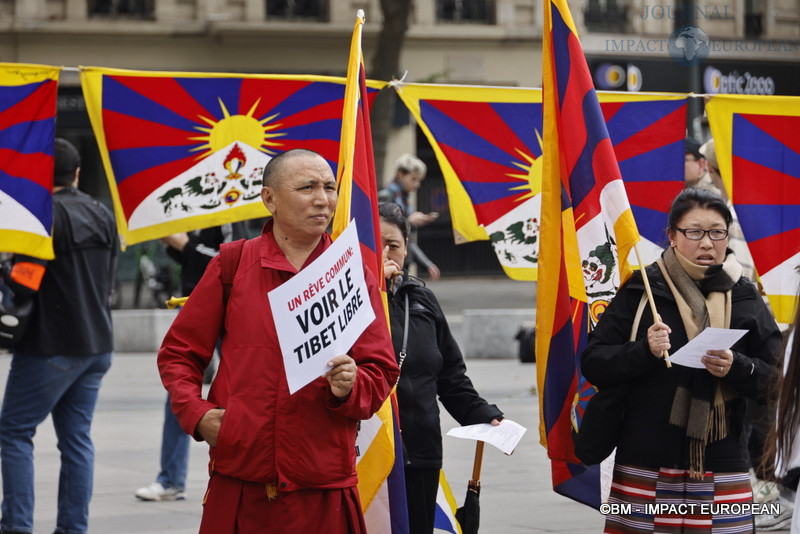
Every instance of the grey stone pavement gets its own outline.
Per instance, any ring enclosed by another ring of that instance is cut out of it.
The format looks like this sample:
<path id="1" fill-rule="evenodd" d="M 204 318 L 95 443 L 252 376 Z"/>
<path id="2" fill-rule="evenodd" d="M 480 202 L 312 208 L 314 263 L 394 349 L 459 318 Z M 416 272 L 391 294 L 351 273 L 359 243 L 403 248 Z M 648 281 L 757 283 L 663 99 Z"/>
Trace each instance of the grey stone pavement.
<path id="1" fill-rule="evenodd" d="M 94 495 L 91 505 L 90 532 L 94 534 L 188 534 L 197 532 L 201 514 L 201 502 L 207 480 L 207 450 L 204 444 L 192 443 L 185 501 L 154 503 L 138 502 L 133 494 L 136 489 L 153 481 L 158 469 L 159 451 L 165 394 L 158 377 L 154 353 L 117 353 L 102 386 L 93 426 L 96 455 Z M 529 429 L 513 454 L 509 457 L 490 445 L 486 447 L 482 466 L 481 534 L 513 534 L 554 532 L 579 534 L 602 531 L 603 519 L 598 512 L 554 493 L 551 488 L 550 469 L 545 450 L 538 442 L 538 399 L 535 392 L 535 364 L 524 364 L 515 359 L 467 359 L 468 372 L 479 392 L 491 403 L 496 403 L 508 417 Z M 465 308 L 531 308 L 535 297 L 535 284 L 516 282 L 503 278 L 464 278 L 443 280 L 428 284 L 437 294 L 458 338 L 463 339 L 461 315 Z M 35 532 L 45 534 L 54 531 L 59 461 L 52 424 L 48 418 L 35 437 L 35 475 L 36 487 Z M 444 469 L 458 504 L 463 502 L 467 481 L 471 477 L 475 442 L 444 436 Z M 7 353 L 0 353 L 0 386 L 4 387 L 10 358 Z M 442 427 L 445 432 L 457 424 L 442 409 Z"/>

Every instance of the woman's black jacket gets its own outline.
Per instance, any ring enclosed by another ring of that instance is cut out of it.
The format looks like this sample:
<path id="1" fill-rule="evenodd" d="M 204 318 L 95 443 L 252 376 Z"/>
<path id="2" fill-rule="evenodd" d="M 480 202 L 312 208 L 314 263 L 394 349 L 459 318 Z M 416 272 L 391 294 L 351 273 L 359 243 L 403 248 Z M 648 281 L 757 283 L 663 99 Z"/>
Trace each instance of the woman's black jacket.
<path id="1" fill-rule="evenodd" d="M 442 468 L 442 443 L 437 396 L 451 416 L 462 425 L 488 423 L 495 418 L 502 418 L 502 412 L 494 405 L 489 405 L 476 391 L 466 373 L 466 365 L 438 302 L 432 291 L 404 273 L 402 284 L 389 295 L 390 323 L 395 354 L 400 355 L 404 332 L 405 297 L 408 296 L 409 316 L 407 355 L 402 364 L 397 392 L 406 466 L 418 468 Z"/>
<path id="2" fill-rule="evenodd" d="M 629 384 L 620 439 L 617 446 L 616 462 L 623 464 L 654 468 L 663 467 L 687 468 L 687 447 L 684 433 L 669 423 L 669 417 L 680 374 L 688 372 L 708 372 L 674 365 L 668 369 L 663 360 L 652 355 L 647 343 L 647 329 L 654 323 L 650 308 L 646 305 L 637 332 L 636 341 L 629 341 L 634 317 L 644 290 L 641 273 L 637 271 L 614 298 L 589 337 L 588 345 L 581 356 L 582 372 L 589 382 L 601 389 L 623 383 Z M 734 361 L 729 372 L 722 380 L 740 394 L 727 412 L 728 437 L 706 445 L 705 468 L 717 472 L 746 472 L 750 466 L 747 447 L 744 397 L 763 403 L 767 391 L 777 377 L 776 360 L 781 344 L 781 335 L 776 322 L 752 282 L 743 277 L 732 288 L 731 329 L 746 329 L 747 333 L 732 347 Z M 674 299 L 658 266 L 653 263 L 647 270 L 658 314 L 671 329 L 670 340 L 672 353 L 687 343 L 687 336 Z"/>

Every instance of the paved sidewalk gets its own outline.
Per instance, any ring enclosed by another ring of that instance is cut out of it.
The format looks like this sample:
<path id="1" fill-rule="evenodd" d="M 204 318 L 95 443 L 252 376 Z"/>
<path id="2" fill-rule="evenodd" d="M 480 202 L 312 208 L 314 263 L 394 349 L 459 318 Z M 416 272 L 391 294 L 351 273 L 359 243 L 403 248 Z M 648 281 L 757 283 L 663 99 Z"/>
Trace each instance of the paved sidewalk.
<path id="1" fill-rule="evenodd" d="M 165 394 L 157 375 L 154 354 L 118 354 L 102 386 L 93 428 L 96 451 L 95 489 L 91 509 L 90 532 L 94 534 L 196 534 L 201 514 L 201 502 L 207 479 L 205 445 L 193 442 L 188 478 L 187 500 L 177 502 L 151 503 L 138 502 L 132 493 L 139 487 L 151 483 L 157 473 L 163 408 Z M 538 413 L 537 400 L 532 391 L 535 381 L 535 366 L 511 360 L 475 360 L 468 362 L 469 373 L 478 389 L 490 402 L 495 403 L 511 418 L 529 429 L 515 453 L 509 457 L 489 445 L 485 450 L 482 474 L 482 534 L 503 534 L 552 532 L 587 533 L 600 531 L 603 519 L 596 511 L 559 496 L 550 490 L 549 466 L 537 436 Z M 36 455 L 36 491 L 35 532 L 45 534 L 54 531 L 59 460 L 52 426 L 48 418 L 35 437 Z M 474 450 L 473 442 L 444 436 L 445 470 L 458 503 L 462 503 L 467 481 L 471 475 Z M 4 353 L 0 357 L 0 387 L 4 388 L 10 357 Z M 445 412 L 442 423 L 445 432 L 456 425 Z"/>
<path id="2" fill-rule="evenodd" d="M 556 494 L 551 490 L 551 475 L 545 449 L 539 444 L 538 423 L 538 398 L 535 394 L 535 364 L 522 364 L 515 360 L 471 360 L 467 361 L 468 373 L 476 388 L 487 401 L 497 405 L 507 417 L 528 429 L 514 453 L 510 457 L 488 444 L 485 448 L 481 476 L 481 534 L 562 533 L 586 534 L 602 532 L 603 518 L 597 511 Z M 472 473 L 475 447 L 474 442 L 444 436 L 444 470 L 458 504 L 463 503 L 467 483 Z M 442 428 L 444 432 L 458 425 L 443 409 Z"/>
<path id="3" fill-rule="evenodd" d="M 154 353 L 118 353 L 101 389 L 93 430 L 96 449 L 95 489 L 91 509 L 90 530 L 91 534 L 195 534 L 199 525 L 202 499 L 207 481 L 207 447 L 193 442 L 188 476 L 187 499 L 179 502 L 147 503 L 137 501 L 133 494 L 136 489 L 153 481 L 157 472 L 165 393 L 158 377 Z M 467 360 L 469 375 L 480 393 L 491 403 L 497 404 L 509 418 L 529 429 L 513 455 L 507 456 L 491 446 L 486 447 L 482 469 L 481 534 L 571 533 L 585 534 L 602 532 L 603 518 L 598 512 L 554 493 L 551 488 L 550 466 L 544 449 L 538 442 L 538 398 L 535 393 L 535 364 L 521 364 L 516 359 Z M 461 339 L 461 314 L 464 309 L 531 308 L 535 299 L 535 284 L 512 281 L 506 278 L 457 278 L 428 283 L 439 299 L 457 338 Z M 35 533 L 48 534 L 54 530 L 59 462 L 52 425 L 48 419 L 35 437 L 36 455 L 36 492 Z M 457 502 L 463 502 L 467 481 L 471 477 L 474 454 L 474 442 L 444 436 L 444 468 Z M 4 388 L 11 356 L 0 352 L 0 388 Z M 443 434 L 457 424 L 443 410 L 442 419 Z"/>

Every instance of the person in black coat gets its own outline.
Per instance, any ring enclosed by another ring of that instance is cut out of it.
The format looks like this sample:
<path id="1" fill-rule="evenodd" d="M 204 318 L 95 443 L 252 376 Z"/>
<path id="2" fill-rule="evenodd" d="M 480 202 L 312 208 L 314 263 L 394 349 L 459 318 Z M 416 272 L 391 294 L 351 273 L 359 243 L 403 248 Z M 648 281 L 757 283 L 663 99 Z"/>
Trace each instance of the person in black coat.
<path id="1" fill-rule="evenodd" d="M 761 402 L 777 377 L 775 359 L 782 339 L 778 326 L 752 282 L 742 275 L 742 269 L 727 245 L 731 214 L 723 199 L 707 190 L 688 188 L 677 196 L 670 209 L 668 233 L 670 245 L 659 260 L 646 268 L 658 316 L 654 319 L 646 303 L 645 288 L 641 274 L 637 272 L 618 292 L 590 335 L 588 345 L 580 357 L 583 375 L 602 392 L 604 388 L 625 388 L 624 409 L 617 445 L 610 503 L 646 504 L 667 502 L 698 507 L 684 509 L 684 516 L 633 511 L 633 515 L 607 515 L 606 532 L 650 532 L 667 522 L 677 530 L 702 524 L 709 527 L 722 521 L 743 528 L 737 532 L 751 531 L 753 518 L 748 511 L 724 515 L 724 508 L 700 507 L 699 503 L 727 504 L 752 501 L 749 476 L 745 398 Z M 701 358 L 701 368 L 664 364 L 663 351 L 675 352 L 707 327 L 746 330 L 744 336 L 730 348 L 726 346 L 707 351 Z"/>
<path id="2" fill-rule="evenodd" d="M 435 295 L 419 281 L 401 269 L 407 250 L 409 226 L 401 207 L 389 202 L 380 204 L 381 232 L 384 249 L 384 266 L 387 285 L 392 339 L 400 370 L 397 394 L 404 451 L 406 491 L 409 515 L 410 533 L 433 533 L 436 498 L 442 461 L 442 441 L 437 398 L 460 425 L 486 423 L 499 424 L 504 414 L 494 405 L 490 405 L 476 391 L 467 375 L 465 362 Z"/>

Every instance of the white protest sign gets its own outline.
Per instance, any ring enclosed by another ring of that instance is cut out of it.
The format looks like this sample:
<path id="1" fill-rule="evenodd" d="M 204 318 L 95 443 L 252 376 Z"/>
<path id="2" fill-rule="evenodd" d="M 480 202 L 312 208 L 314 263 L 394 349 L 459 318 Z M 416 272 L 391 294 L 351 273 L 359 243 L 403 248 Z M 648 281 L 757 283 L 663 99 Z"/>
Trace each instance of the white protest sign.
<path id="1" fill-rule="evenodd" d="M 334 357 L 347 352 L 366 328 L 375 318 L 363 272 L 363 263 L 354 220 L 332 245 L 315 260 L 288 281 L 271 291 L 268 295 L 283 357 L 289 390 L 292 394 L 329 370 L 327 363 Z"/>

